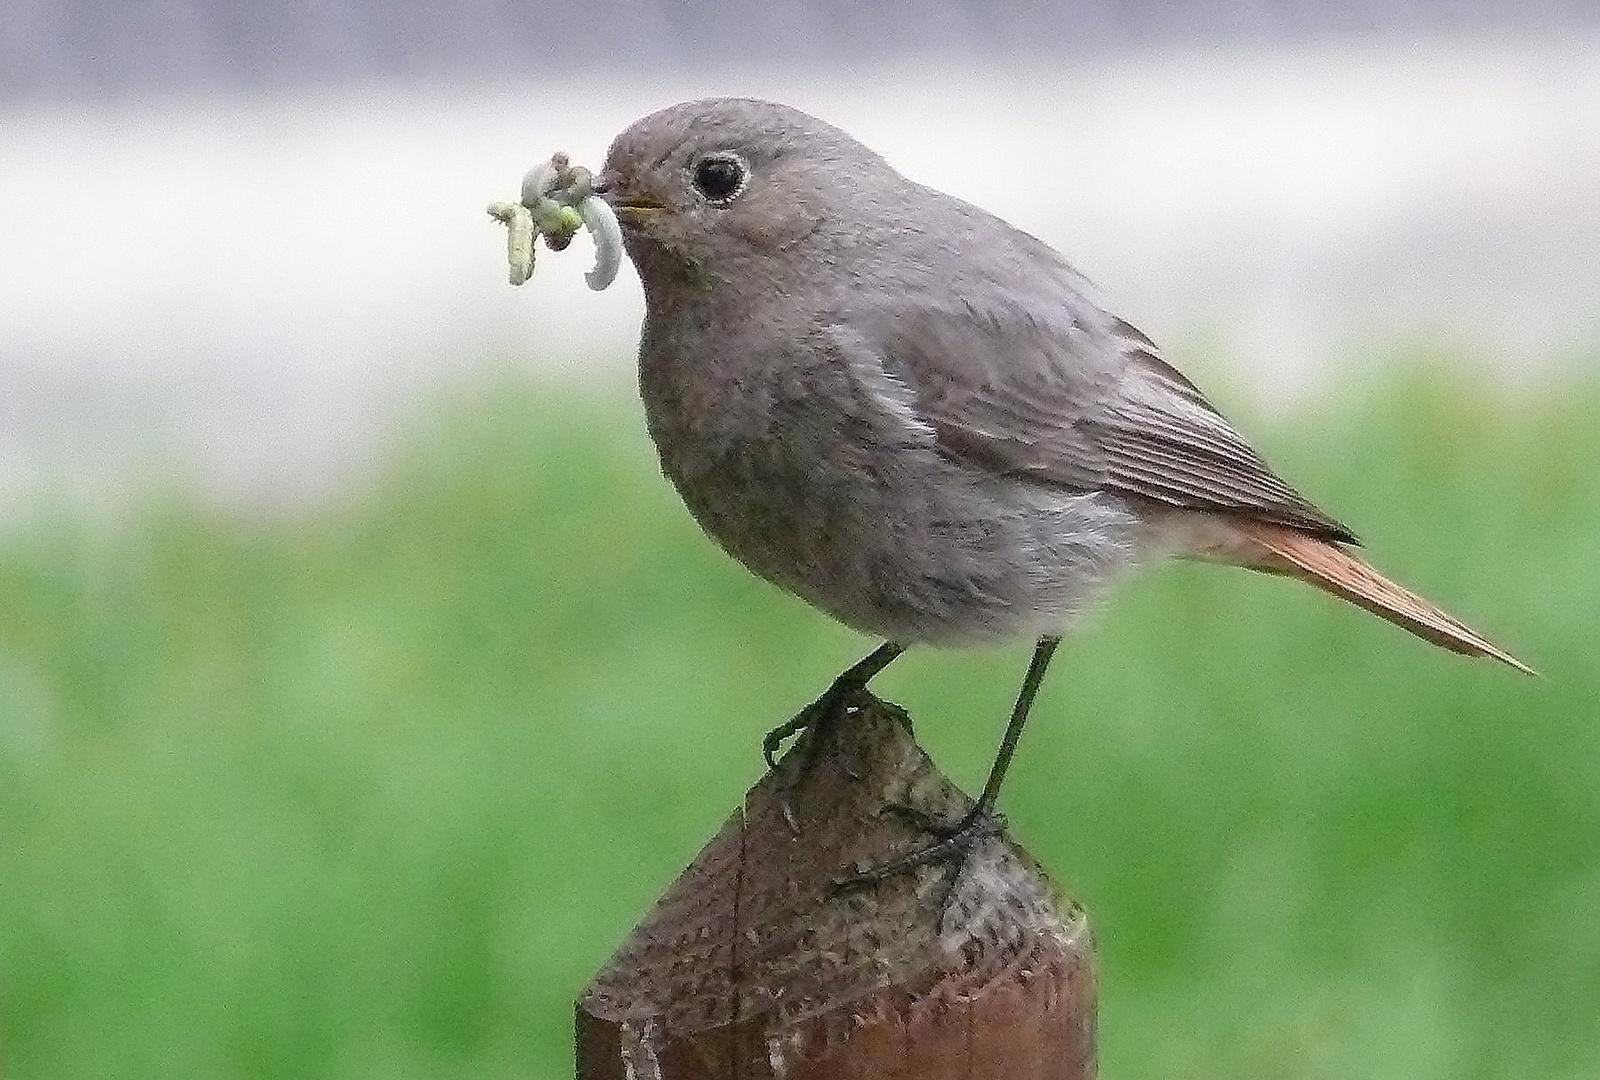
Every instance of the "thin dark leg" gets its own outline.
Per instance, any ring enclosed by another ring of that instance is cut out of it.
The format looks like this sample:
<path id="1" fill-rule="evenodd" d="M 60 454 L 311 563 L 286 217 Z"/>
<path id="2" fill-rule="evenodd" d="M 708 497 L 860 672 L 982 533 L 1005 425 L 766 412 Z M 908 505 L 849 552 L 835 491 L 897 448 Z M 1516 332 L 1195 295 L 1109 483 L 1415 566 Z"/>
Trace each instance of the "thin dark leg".
<path id="1" fill-rule="evenodd" d="M 1003 832 L 1004 822 L 994 811 L 1000 790 L 1048 666 L 1060 642 L 1059 637 L 1046 637 L 1038 642 L 1015 703 L 998 751 L 981 794 L 971 810 L 952 826 L 929 822 L 915 811 L 907 814 L 938 836 L 934 841 L 878 866 L 848 876 L 837 883 L 842 889 L 871 884 L 934 862 L 955 862 L 955 868 L 940 904 L 940 918 L 956 887 L 969 850 L 978 839 Z"/>
<path id="2" fill-rule="evenodd" d="M 892 642 L 885 642 L 867 656 L 838 676 L 824 693 L 790 720 L 768 732 L 762 741 L 763 754 L 769 768 L 776 768 L 778 754 L 787 738 L 827 723 L 852 696 L 865 688 L 869 681 L 905 651 L 905 646 Z"/>
<path id="3" fill-rule="evenodd" d="M 1060 637 L 1041 638 L 1037 644 L 991 770 L 976 805 L 967 817 L 974 820 L 991 812 L 996 804 L 1000 790 L 1048 666 L 1060 642 Z"/>

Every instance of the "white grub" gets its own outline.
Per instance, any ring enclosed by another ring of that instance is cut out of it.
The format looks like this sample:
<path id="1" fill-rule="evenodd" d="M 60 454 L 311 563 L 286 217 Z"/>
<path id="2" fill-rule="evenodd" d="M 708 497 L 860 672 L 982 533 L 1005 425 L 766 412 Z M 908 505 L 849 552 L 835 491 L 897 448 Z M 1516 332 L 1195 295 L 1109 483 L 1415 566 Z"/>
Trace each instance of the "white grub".
<path id="1" fill-rule="evenodd" d="M 619 223 L 611 206 L 599 197 L 591 194 L 582 200 L 577 208 L 594 242 L 596 257 L 595 266 L 584 275 L 591 290 L 601 291 L 607 288 L 615 279 L 621 263 L 623 244 Z"/>
<path id="2" fill-rule="evenodd" d="M 497 201 L 488 207 L 488 214 L 508 227 L 507 251 L 510 285 L 520 286 L 530 278 L 533 270 L 535 252 L 534 243 L 536 232 L 532 216 L 525 206 Z"/>
<path id="3" fill-rule="evenodd" d="M 523 205 L 531 207 L 540 200 L 552 194 L 556 188 L 557 170 L 556 157 L 561 155 L 553 155 L 551 160 L 534 167 L 525 174 L 521 187 L 521 200 Z"/>

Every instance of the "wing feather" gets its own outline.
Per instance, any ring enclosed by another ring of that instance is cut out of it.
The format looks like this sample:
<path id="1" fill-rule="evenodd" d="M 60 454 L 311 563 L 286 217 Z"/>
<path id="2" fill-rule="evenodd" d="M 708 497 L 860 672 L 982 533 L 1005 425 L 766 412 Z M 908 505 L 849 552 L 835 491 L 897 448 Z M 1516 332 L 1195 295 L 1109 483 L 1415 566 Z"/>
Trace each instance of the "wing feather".
<path id="1" fill-rule="evenodd" d="M 1075 490 L 1108 489 L 1180 508 L 1223 512 L 1294 527 L 1341 542 L 1356 543 L 1355 535 L 1284 482 L 1188 379 L 1162 359 L 1148 336 L 1074 294 L 1053 306 L 982 295 L 950 308 L 915 297 L 890 310 L 857 308 L 837 318 L 885 371 L 912 389 L 917 411 L 935 434 L 940 451 L 975 468 Z"/>

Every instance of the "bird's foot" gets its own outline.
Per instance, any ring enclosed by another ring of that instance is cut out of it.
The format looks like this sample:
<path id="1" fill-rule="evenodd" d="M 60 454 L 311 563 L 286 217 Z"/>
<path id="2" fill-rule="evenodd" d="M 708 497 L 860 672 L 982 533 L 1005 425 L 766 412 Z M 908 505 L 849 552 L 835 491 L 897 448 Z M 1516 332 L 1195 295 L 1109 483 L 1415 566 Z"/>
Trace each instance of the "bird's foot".
<path id="1" fill-rule="evenodd" d="M 796 784 L 809 772 L 826 740 L 827 729 L 836 720 L 859 711 L 867 705 L 871 696 L 863 684 L 836 680 L 818 699 L 809 704 L 791 719 L 767 732 L 762 741 L 762 753 L 769 770 L 776 770 L 785 742 L 798 735 L 794 748 L 802 757 L 795 778 Z M 890 706 L 909 729 L 909 716 L 896 707 Z"/>
<path id="2" fill-rule="evenodd" d="M 837 893 L 875 886 L 892 877 L 914 872 L 924 866 L 939 865 L 947 868 L 949 877 L 941 892 L 936 909 L 937 924 L 941 926 L 974 847 L 984 839 L 1003 835 L 1006 829 L 1006 818 L 979 803 L 955 823 L 941 820 L 919 809 L 904 804 L 889 803 L 883 809 L 907 820 L 919 830 L 931 835 L 933 839 L 897 857 L 874 866 L 861 868 L 835 881 L 832 886 Z"/>
<path id="3" fill-rule="evenodd" d="M 809 759 L 802 762 L 801 774 L 808 771 L 817 752 L 814 748 L 821 740 L 817 737 L 823 728 L 843 711 L 857 710 L 872 699 L 866 691 L 867 683 L 905 650 L 903 645 L 886 641 L 867 656 L 837 677 L 823 694 L 789 721 L 769 731 L 763 739 L 763 754 L 769 769 L 775 769 L 782 746 L 792 736 L 802 734 L 801 743 L 812 749 L 806 749 Z M 906 720 L 909 729 L 909 716 Z"/>
<path id="4" fill-rule="evenodd" d="M 768 732 L 763 741 L 763 755 L 770 770 L 777 770 L 784 743 L 792 737 L 799 736 L 792 748 L 796 760 L 791 771 L 777 779 L 780 812 L 794 834 L 799 836 L 801 829 L 792 796 L 805 782 L 823 757 L 834 725 L 872 705 L 887 711 L 911 733 L 913 725 L 909 714 L 898 706 L 875 698 L 863 685 L 836 684 L 790 720 Z M 848 761 L 841 761 L 838 766 L 852 779 L 858 778 Z"/>
<path id="5" fill-rule="evenodd" d="M 790 738 L 798 736 L 792 750 L 797 758 L 792 771 L 782 778 L 778 795 L 781 813 L 793 833 L 799 835 L 800 827 L 791 796 L 801 786 L 820 760 L 830 727 L 839 719 L 863 707 L 858 697 L 866 692 L 864 687 L 836 682 L 822 695 L 789 720 L 768 732 L 763 738 L 762 751 L 769 770 L 776 770 L 785 744 Z"/>
<path id="6" fill-rule="evenodd" d="M 822 697 L 809 704 L 792 718 L 768 731 L 762 739 L 762 753 L 769 771 L 776 768 L 785 743 L 792 737 L 801 736 L 820 721 L 819 713 L 826 705 L 829 695 L 825 693 Z"/>

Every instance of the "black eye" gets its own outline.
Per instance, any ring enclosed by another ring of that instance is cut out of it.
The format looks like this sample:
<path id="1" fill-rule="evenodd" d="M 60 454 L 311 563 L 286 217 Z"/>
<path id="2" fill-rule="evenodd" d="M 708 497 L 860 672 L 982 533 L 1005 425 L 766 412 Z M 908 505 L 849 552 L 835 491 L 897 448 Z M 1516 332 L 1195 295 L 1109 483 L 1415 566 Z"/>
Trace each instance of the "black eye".
<path id="1" fill-rule="evenodd" d="M 737 156 L 731 153 L 724 152 L 708 156 L 699 161 L 694 168 L 693 182 L 696 188 L 708 199 L 716 203 L 728 203 L 743 190 L 748 178 L 748 173 L 744 162 Z"/>

